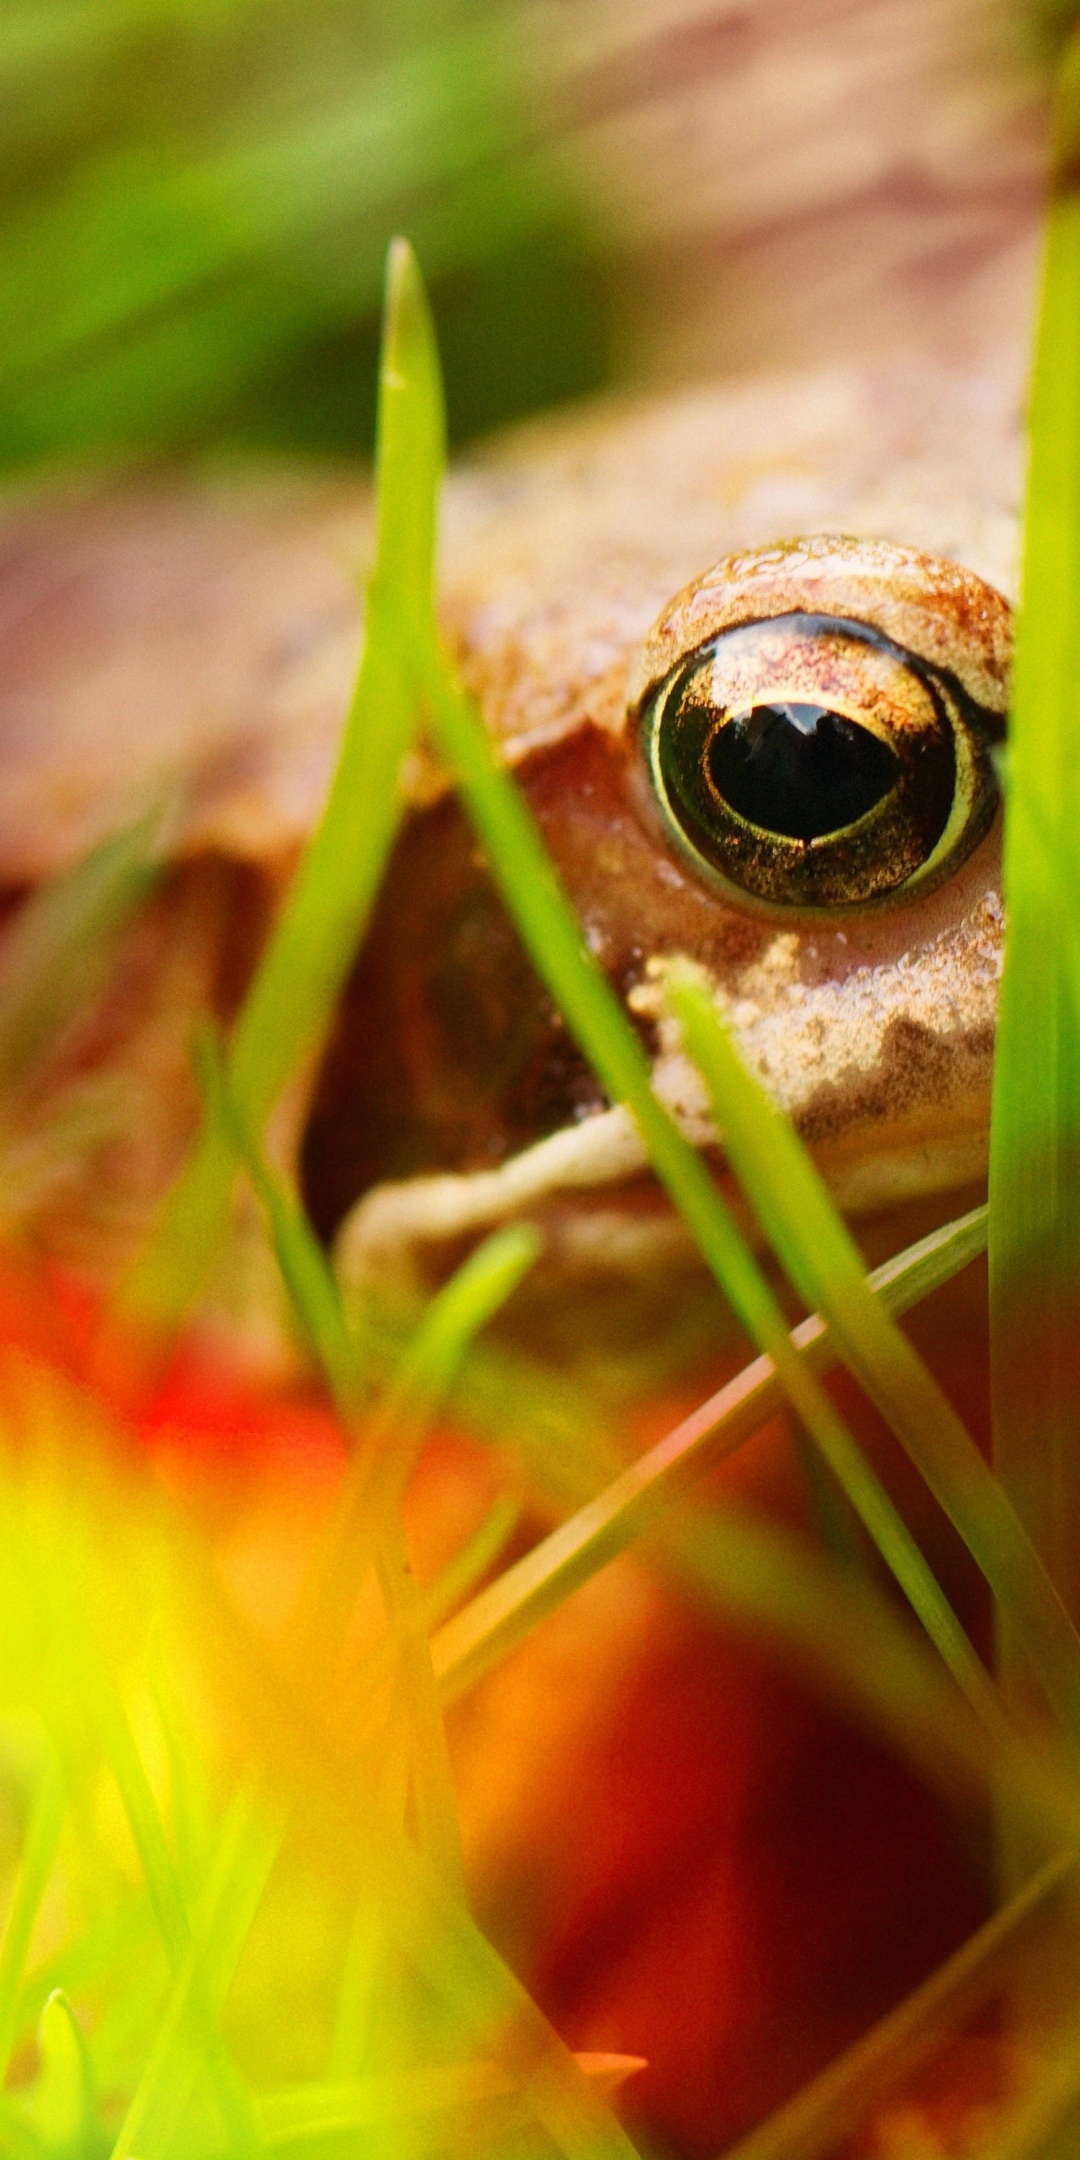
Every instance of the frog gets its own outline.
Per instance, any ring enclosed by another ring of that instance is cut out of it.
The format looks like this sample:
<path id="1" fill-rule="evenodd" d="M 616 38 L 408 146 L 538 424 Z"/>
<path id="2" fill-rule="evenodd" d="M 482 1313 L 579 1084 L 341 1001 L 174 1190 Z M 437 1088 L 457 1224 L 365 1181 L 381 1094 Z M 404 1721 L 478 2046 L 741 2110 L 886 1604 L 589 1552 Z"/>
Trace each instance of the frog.
<path id="1" fill-rule="evenodd" d="M 996 986 L 1001 960 L 1000 824 L 992 754 L 1004 722 L 1022 452 L 1015 385 L 996 372 L 874 365 L 700 388 L 532 424 L 454 472 L 445 493 L 440 580 L 443 627 L 459 668 L 544 834 L 596 957 L 649 1050 L 656 1090 L 723 1180 L 722 1144 L 665 1012 L 662 967 L 677 954 L 702 967 L 748 1061 L 809 1142 L 840 1205 L 855 1218 L 977 1185 L 985 1175 Z M 157 1059 L 136 1183 L 161 1185 L 185 1146 L 197 1108 L 184 1069 L 189 1009 L 225 971 L 242 977 L 316 818 L 331 771 L 360 637 L 356 568 L 370 542 L 370 505 L 353 474 L 275 471 L 80 483 L 11 501 L 3 521 L 0 884 L 12 896 L 75 861 L 133 801 L 168 781 L 174 792 L 164 950 L 191 952 L 193 915 L 216 957 L 139 1024 Z M 348 1284 L 420 1269 L 514 1214 L 535 1214 L 561 1277 L 687 1265 L 686 1238 L 653 1184 L 630 1114 L 606 1100 L 523 955 L 448 779 L 421 744 L 402 770 L 406 815 L 368 934 L 294 1125 L 293 1147 L 308 1205 Z M 136 1022 L 109 1038 L 139 1060 Z"/>
<path id="2" fill-rule="evenodd" d="M 996 780 L 1017 565 L 1022 449 L 1017 386 L 989 361 L 983 369 L 871 364 L 619 400 L 533 425 L 460 466 L 446 487 L 439 583 L 443 634 L 580 912 L 585 937 L 647 1048 L 657 1089 L 725 1185 L 724 1148 L 665 1013 L 662 970 L 678 954 L 702 969 L 751 1067 L 792 1116 L 852 1221 L 898 1220 L 911 1205 L 950 1209 L 985 1176 L 996 989 L 1002 954 L 1001 815 Z M 654 2147 L 701 2157 L 742 2133 L 951 1951 L 985 1912 L 986 1889 L 964 1833 L 898 1764 L 627 1557 L 586 1585 L 455 1714 L 450 1734 L 473 1909 L 572 2044 L 647 2056 L 627 2107 Z M 325 797 L 360 644 L 358 569 L 371 545 L 370 503 L 355 473 L 268 470 L 71 482 L 8 502 L 0 551 L 0 880 L 11 907 L 167 789 L 163 878 L 61 1069 L 120 1068 L 136 1083 L 137 1108 L 106 1160 L 109 1212 L 97 1208 L 102 1160 L 39 1205 L 34 1235 L 109 1280 L 124 1269 L 193 1133 L 200 1105 L 187 1065 L 191 1024 L 209 1006 L 228 1023 Z M 371 923 L 327 1040 L 292 1100 L 285 1146 L 345 1285 L 401 1274 L 431 1279 L 496 1222 L 531 1214 L 566 1303 L 578 1314 L 600 1280 L 683 1282 L 692 1259 L 624 1110 L 605 1101 L 524 958 L 448 778 L 421 743 L 402 769 L 405 816 Z M 729 1466 L 736 1493 L 789 1517 L 797 1507 L 785 1434 L 769 1428 Z M 492 1461 L 430 1454 L 411 1522 L 492 1492 Z"/>

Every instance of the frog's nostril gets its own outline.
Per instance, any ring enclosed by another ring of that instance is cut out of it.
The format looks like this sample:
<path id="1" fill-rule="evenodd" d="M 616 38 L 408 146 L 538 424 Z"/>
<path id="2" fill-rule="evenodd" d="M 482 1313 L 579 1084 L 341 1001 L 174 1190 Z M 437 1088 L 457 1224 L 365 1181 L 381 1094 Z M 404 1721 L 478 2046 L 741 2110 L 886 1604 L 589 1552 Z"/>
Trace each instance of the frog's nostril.
<path id="1" fill-rule="evenodd" d="M 741 817 L 767 831 L 801 841 L 812 841 L 851 825 L 875 808 L 901 777 L 900 760 L 885 742 L 851 719 L 817 703 L 789 700 L 754 705 L 748 712 L 733 715 L 713 734 L 705 759 L 707 778 L 719 797 Z"/>

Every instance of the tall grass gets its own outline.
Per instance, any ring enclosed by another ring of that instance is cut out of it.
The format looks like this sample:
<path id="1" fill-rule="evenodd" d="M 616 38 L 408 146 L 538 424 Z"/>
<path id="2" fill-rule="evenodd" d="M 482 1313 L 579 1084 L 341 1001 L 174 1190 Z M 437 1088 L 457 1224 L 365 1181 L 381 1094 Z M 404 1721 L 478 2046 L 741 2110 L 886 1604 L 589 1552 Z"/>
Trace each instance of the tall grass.
<path id="1" fill-rule="evenodd" d="M 329 803 L 229 1042 L 200 1048 L 206 1120 L 124 1297 L 166 1335 L 191 1311 L 225 1236 L 236 1178 L 249 1179 L 349 1454 L 337 1502 L 274 1640 L 261 1635 L 225 1590 L 202 1538 L 88 1398 L 27 1354 L 5 1354 L 0 1482 L 8 1538 L 0 1596 L 0 1748 L 17 1829 L 0 1963 L 0 2140 L 30 2160 L 158 2160 L 287 2150 L 307 2160 L 333 2153 L 630 2156 L 589 2063 L 576 2063 L 474 1925 L 467 1906 L 440 1712 L 631 1541 L 711 1607 L 778 1648 L 953 1792 L 1001 1793 L 1052 1861 L 939 1975 L 743 2149 L 759 2160 L 810 2154 L 866 2116 L 941 2031 L 1003 1982 L 1035 1916 L 1075 1868 L 1080 1650 L 1071 1622 L 1071 1307 L 1075 988 L 1057 918 L 1071 872 L 1073 599 L 1080 537 L 1079 222 L 1068 157 L 1052 223 L 1036 397 L 1028 553 L 1009 805 L 1009 945 L 995 1113 L 991 1223 L 1000 1478 L 989 1471 L 890 1313 L 941 1283 L 979 1247 L 984 1220 L 965 1218 L 870 1281 L 795 1135 L 739 1066 L 720 1014 L 687 973 L 670 978 L 670 1004 L 708 1084 L 733 1166 L 785 1273 L 818 1313 L 793 1334 L 698 1156 L 654 1096 L 641 1046 L 589 952 L 537 832 L 437 639 L 432 567 L 444 424 L 432 327 L 412 255 L 400 244 L 391 258 L 380 399 L 378 548 L 359 680 Z M 400 1509 L 424 1431 L 475 1340 L 537 1255 L 537 1236 L 521 1225 L 481 1246 L 432 1303 L 375 1408 L 364 1352 L 292 1187 L 265 1154 L 269 1111 L 317 1046 L 371 906 L 402 809 L 397 775 L 421 702 L 525 944 L 610 1097 L 630 1107 L 659 1176 L 763 1356 L 728 1390 L 614 1479 L 586 1454 L 561 1526 L 448 1617 L 508 1533 L 510 1495 L 426 1593 L 412 1583 Z M 782 1390 L 839 1477 L 923 1623 L 933 1651 L 875 1581 L 732 1509 L 708 1517 L 690 1505 L 694 1477 L 753 1431 Z M 846 1363 L 892 1425 L 983 1567 L 1009 1635 L 1043 1686 L 1042 1716 L 1020 1721 L 972 1650 L 918 1546 L 817 1376 L 830 1360 Z M 1080 2082 L 1071 2038 L 992 2148 L 1034 2158 L 1074 2105 Z M 89 940 L 115 917 L 89 873 L 72 904 Z M 1033 1041 L 1050 1077 L 1049 1106 L 1031 1080 Z M 1055 1469 L 1047 1500 L 1037 1478 L 1044 1440 Z M 126 893 L 123 850 L 101 889 Z"/>
<path id="2" fill-rule="evenodd" d="M 1008 930 L 995 1062 L 990 1187 L 995 1461 L 1072 1612 L 1080 1614 L 1080 1347 L 1076 1319 L 1080 1294 L 1080 896 L 1080 139 L 1080 43 L 1073 41 L 1062 64 L 1054 184 L 1048 224 L 1042 307 L 1033 381 L 1023 589 L 1013 673 L 1004 869 Z"/>

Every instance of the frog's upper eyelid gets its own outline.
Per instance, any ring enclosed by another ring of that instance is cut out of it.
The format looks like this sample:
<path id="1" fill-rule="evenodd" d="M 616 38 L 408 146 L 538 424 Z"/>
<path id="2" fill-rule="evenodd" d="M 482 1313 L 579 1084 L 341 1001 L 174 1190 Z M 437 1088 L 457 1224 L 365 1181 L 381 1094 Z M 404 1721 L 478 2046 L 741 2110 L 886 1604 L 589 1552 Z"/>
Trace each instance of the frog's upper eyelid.
<path id="1" fill-rule="evenodd" d="M 628 709 L 635 712 L 677 665 L 719 633 L 743 624 L 791 614 L 822 615 L 861 623 L 954 684 L 989 727 L 1006 712 L 1013 618 L 1007 600 L 970 570 L 894 543 L 820 534 L 724 558 L 668 602 L 640 649 L 628 679 Z"/>

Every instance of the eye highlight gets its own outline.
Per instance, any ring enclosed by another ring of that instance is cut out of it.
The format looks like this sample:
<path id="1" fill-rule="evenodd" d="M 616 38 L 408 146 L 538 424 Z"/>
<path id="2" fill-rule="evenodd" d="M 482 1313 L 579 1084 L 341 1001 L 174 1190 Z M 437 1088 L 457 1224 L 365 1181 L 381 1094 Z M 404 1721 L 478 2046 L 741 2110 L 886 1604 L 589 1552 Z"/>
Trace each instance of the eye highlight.
<path id="1" fill-rule="evenodd" d="M 989 745 L 1000 733 L 1000 715 L 981 706 L 952 670 L 902 647 L 880 629 L 846 616 L 796 610 L 726 627 L 678 660 L 651 690 L 642 708 L 643 746 L 659 807 L 682 851 L 711 876 L 767 904 L 808 908 L 855 907 L 920 890 L 947 873 L 975 846 L 993 819 L 997 796 Z"/>

